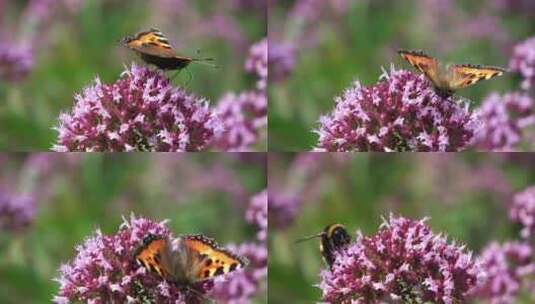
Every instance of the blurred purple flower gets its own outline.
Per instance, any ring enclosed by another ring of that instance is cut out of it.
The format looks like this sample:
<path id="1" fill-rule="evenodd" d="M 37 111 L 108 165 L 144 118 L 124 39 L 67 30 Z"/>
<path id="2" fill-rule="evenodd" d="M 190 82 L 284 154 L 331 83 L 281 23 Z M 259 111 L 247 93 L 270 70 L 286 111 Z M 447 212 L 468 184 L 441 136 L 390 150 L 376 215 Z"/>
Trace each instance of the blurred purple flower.
<path id="1" fill-rule="evenodd" d="M 264 90 L 266 89 L 268 74 L 268 46 L 267 39 L 266 37 L 252 46 L 249 51 L 249 56 L 245 63 L 245 67 L 246 71 L 256 74 L 259 79 L 257 83 L 257 88 L 260 90 Z"/>
<path id="2" fill-rule="evenodd" d="M 508 31 L 502 24 L 501 18 L 491 15 L 485 12 L 477 16 L 474 16 L 463 22 L 459 25 L 459 30 L 455 30 L 454 33 L 459 36 L 458 40 L 470 41 L 481 40 L 485 39 L 492 42 L 496 45 L 503 49 L 510 47 L 510 39 Z"/>
<path id="3" fill-rule="evenodd" d="M 33 56 L 31 52 L 31 48 L 27 46 L 15 46 L 9 43 L 3 42 L 5 43 L 0 43 L 0 78 L 13 82 L 21 81 L 28 75 L 33 65 Z"/>
<path id="4" fill-rule="evenodd" d="M 352 87 L 346 90 L 343 96 L 335 99 L 336 106 L 331 114 L 320 118 L 320 128 L 315 132 L 319 134 L 318 144 L 315 150 L 320 151 L 340 152 L 355 151 L 461 151 L 471 144 L 479 126 L 477 116 L 469 111 L 467 102 L 463 105 L 452 97 L 443 97 L 437 94 L 431 85 L 424 76 L 405 71 L 392 68 L 389 74 L 385 72 L 381 77 L 381 81 L 370 87 L 362 87 L 358 82 Z"/>
<path id="5" fill-rule="evenodd" d="M 244 10 L 249 10 L 252 12 L 256 12 L 262 14 L 267 14 L 267 0 L 233 0 L 232 2 L 234 7 L 237 8 Z"/>
<path id="6" fill-rule="evenodd" d="M 500 11 L 507 11 L 515 13 L 518 13 L 526 15 L 535 15 L 535 1 L 531 0 L 494 0 L 494 6 Z"/>
<path id="7" fill-rule="evenodd" d="M 385 302 L 422 303 L 429 302 L 443 304 L 464 303 L 465 296 L 479 283 L 484 273 L 479 264 L 473 260 L 471 254 L 466 252 L 465 248 L 454 243 L 449 245 L 445 236 L 434 234 L 424 221 L 417 221 L 390 216 L 390 220 L 385 220 L 378 233 L 370 237 L 359 235 L 355 242 L 337 253 L 332 271 L 322 270 L 320 287 L 323 292 L 323 300 L 330 303 L 376 303 Z"/>
<path id="8" fill-rule="evenodd" d="M 227 280 L 223 282 L 216 280 L 213 288 L 211 294 L 219 303 L 234 304 L 248 304 L 254 296 L 259 294 L 259 290 L 264 290 L 267 286 L 263 286 L 267 278 L 268 261 L 267 238 L 267 191 L 265 190 L 251 197 L 249 208 L 248 208 L 244 216 L 248 222 L 257 226 L 259 230 L 257 234 L 257 242 L 252 242 L 244 243 L 238 246 L 231 245 L 227 247 L 232 251 L 248 259 L 249 263 L 244 269 L 240 270 Z"/>
<path id="9" fill-rule="evenodd" d="M 481 150 L 494 151 L 512 151 L 521 142 L 524 128 L 535 124 L 535 114 L 533 111 L 534 104 L 532 99 L 526 94 L 514 92 L 504 95 L 503 97 L 495 93 L 485 99 L 479 109 L 480 117 L 483 122 L 480 132 L 476 135 L 475 146 Z"/>
<path id="10" fill-rule="evenodd" d="M 346 12 L 349 5 L 351 1 L 345 0 L 297 0 L 292 10 L 291 14 L 293 18 L 299 18 L 304 20 L 307 22 L 312 22 L 320 18 L 323 13 L 330 10 L 336 13 L 340 14 Z"/>
<path id="11" fill-rule="evenodd" d="M 112 85 L 102 84 L 97 77 L 94 85 L 85 89 L 83 95 L 77 95 L 72 113 L 60 115 L 57 129 L 59 133 L 58 141 L 53 150 L 62 152 L 69 151 L 197 151 L 205 149 L 215 137 L 223 131 L 223 124 L 208 107 L 207 101 L 189 94 L 179 88 L 173 87 L 162 73 L 134 65 L 123 73 L 123 77 Z"/>
<path id="12" fill-rule="evenodd" d="M 267 277 L 268 265 L 268 253 L 266 244 L 245 243 L 239 246 L 227 246 L 231 251 L 243 256 L 249 260 L 248 266 L 236 273 L 227 280 L 223 282 L 216 280 L 213 288 L 211 294 L 217 301 L 217 303 L 234 304 L 246 304 L 251 303 L 251 298 L 257 294 L 260 289 L 260 285 L 264 283 Z"/>
<path id="13" fill-rule="evenodd" d="M 527 90 L 533 86 L 535 86 L 535 37 L 532 37 L 518 44 L 514 47 L 513 54 L 510 60 L 509 65 L 512 71 L 519 72 L 524 79 L 521 85 L 523 89 Z"/>
<path id="14" fill-rule="evenodd" d="M 186 293 L 174 284 L 169 283 L 148 272 L 144 268 L 133 261 L 132 253 L 142 242 L 145 237 L 150 234 L 165 237 L 172 237 L 164 222 L 157 223 L 147 219 L 131 216 L 130 220 L 125 220 L 116 234 L 105 236 L 98 229 L 95 235 L 85 240 L 84 244 L 76 247 L 77 254 L 73 261 L 60 267 L 60 276 L 57 280 L 60 284 L 59 294 L 54 297 L 53 302 L 59 304 L 76 302 L 93 303 L 142 303 L 146 302 L 155 303 L 201 303 L 197 296 L 190 292 Z M 201 293 L 206 292 L 204 285 L 194 288 Z"/>
<path id="15" fill-rule="evenodd" d="M 219 101 L 215 110 L 218 116 L 223 122 L 225 131 L 217 138 L 214 145 L 217 149 L 225 151 L 240 151 L 242 152 L 249 151 L 253 145 L 259 141 L 261 130 L 267 126 L 267 101 L 265 93 L 253 91 L 246 91 L 237 95 L 233 93 L 228 93 Z"/>
<path id="16" fill-rule="evenodd" d="M 24 14 L 23 18 L 30 22 L 38 24 L 41 26 L 45 23 L 50 21 L 54 21 L 54 17 L 60 16 L 64 12 L 74 13 L 78 12 L 80 8 L 85 4 L 85 0 L 30 0 L 26 6 L 24 10 Z"/>
<path id="17" fill-rule="evenodd" d="M 260 78 L 257 83 L 257 90 L 247 91 L 238 94 L 228 93 L 218 102 L 216 110 L 218 116 L 223 122 L 225 131 L 216 140 L 214 145 L 218 150 L 229 151 L 249 151 L 252 145 L 259 143 L 259 139 L 265 137 L 260 134 L 268 124 L 267 113 L 267 97 L 266 93 L 267 71 L 267 39 L 264 39 L 250 47 L 250 54 L 246 61 L 245 66 L 246 71 L 253 73 Z"/>
<path id="18" fill-rule="evenodd" d="M 527 243 L 513 242 L 509 242 L 502 245 L 493 242 L 482 251 L 481 258 L 482 267 L 486 270 L 487 277 L 486 281 L 475 289 L 473 293 L 474 297 L 481 300 L 487 300 L 492 304 L 509 304 L 518 303 L 519 299 L 517 298 L 521 292 L 524 280 L 535 273 L 535 262 L 532 249 Z"/>
<path id="19" fill-rule="evenodd" d="M 211 16 L 211 17 L 201 24 L 201 28 L 206 34 L 206 36 L 211 36 L 215 38 L 220 38 L 228 41 L 239 50 L 243 50 L 247 45 L 239 24 L 237 23 L 235 19 L 228 15 L 222 14 Z"/>
<path id="20" fill-rule="evenodd" d="M 267 190 L 264 190 L 251 198 L 250 204 L 246 212 L 246 220 L 250 223 L 256 225 L 259 229 L 257 236 L 257 239 L 260 241 L 265 242 L 267 238 L 268 224 L 268 201 Z"/>
<path id="21" fill-rule="evenodd" d="M 268 208 L 269 222 L 270 227 L 273 227 L 279 229 L 284 229 L 292 224 L 300 208 L 302 201 L 295 192 L 288 191 L 287 193 L 278 191 L 275 187 L 269 186 L 268 204 Z"/>
<path id="22" fill-rule="evenodd" d="M 34 197 L 27 195 L 17 195 L 9 194 L 3 191 L 0 191 L 0 231 L 15 232 L 20 232 L 32 224 L 36 214 L 36 203 Z"/>
<path id="23" fill-rule="evenodd" d="M 293 72 L 296 61 L 297 51 L 295 46 L 291 43 L 279 43 L 270 40 L 269 45 L 269 50 L 268 57 L 269 67 L 270 81 L 275 82 L 281 81 L 285 79 Z"/>
<path id="24" fill-rule="evenodd" d="M 535 234 L 535 186 L 532 186 L 519 193 L 515 194 L 513 198 L 512 204 L 509 211 L 511 219 L 516 222 L 520 223 L 523 227 L 520 235 L 524 238 L 528 238 Z"/>

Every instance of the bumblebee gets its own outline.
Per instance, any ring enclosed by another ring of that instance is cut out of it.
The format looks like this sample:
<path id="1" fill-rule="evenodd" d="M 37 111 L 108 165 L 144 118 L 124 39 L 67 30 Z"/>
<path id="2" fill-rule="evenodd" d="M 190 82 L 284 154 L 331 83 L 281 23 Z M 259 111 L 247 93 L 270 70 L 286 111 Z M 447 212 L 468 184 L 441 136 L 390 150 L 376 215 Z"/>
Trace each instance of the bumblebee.
<path id="1" fill-rule="evenodd" d="M 335 253 L 339 250 L 347 246 L 351 242 L 351 238 L 349 234 L 344 226 L 340 224 L 331 224 L 326 226 L 323 231 L 315 235 L 309 236 L 299 240 L 296 242 L 300 242 L 316 238 L 320 238 L 320 252 L 324 261 L 328 266 L 331 270 L 335 260 Z"/>

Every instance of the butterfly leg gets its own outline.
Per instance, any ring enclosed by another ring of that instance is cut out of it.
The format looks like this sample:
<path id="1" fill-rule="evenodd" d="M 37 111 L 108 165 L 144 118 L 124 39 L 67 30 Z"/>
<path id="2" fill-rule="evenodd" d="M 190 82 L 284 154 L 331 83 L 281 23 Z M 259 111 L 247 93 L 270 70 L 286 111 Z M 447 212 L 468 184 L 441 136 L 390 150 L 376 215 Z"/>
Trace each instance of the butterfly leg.
<path id="1" fill-rule="evenodd" d="M 193 78 L 193 76 L 189 69 L 188 68 L 187 66 L 185 69 L 188 73 L 189 77 L 188 81 L 186 82 L 184 86 L 187 87 Z"/>
<path id="2" fill-rule="evenodd" d="M 195 297 L 195 300 L 200 300 L 204 303 L 208 303 L 212 304 L 216 302 L 214 300 L 207 297 L 206 296 L 195 289 L 189 286 L 183 286 L 182 288 L 186 295 L 186 298 L 189 298 L 191 295 Z"/>
<path id="3" fill-rule="evenodd" d="M 174 75 L 173 73 L 173 76 L 169 79 L 171 83 L 181 72 L 183 70 L 182 69 L 178 70 Z"/>

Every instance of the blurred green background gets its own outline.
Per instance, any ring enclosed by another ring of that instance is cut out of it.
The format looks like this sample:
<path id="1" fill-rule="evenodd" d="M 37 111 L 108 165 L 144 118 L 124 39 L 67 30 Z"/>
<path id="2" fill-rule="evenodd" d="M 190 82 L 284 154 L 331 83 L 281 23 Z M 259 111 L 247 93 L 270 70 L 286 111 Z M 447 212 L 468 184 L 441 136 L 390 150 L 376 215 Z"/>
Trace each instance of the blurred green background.
<path id="1" fill-rule="evenodd" d="M 104 83 L 111 83 L 117 80 L 124 68 L 133 62 L 143 64 L 132 51 L 126 49 L 118 42 L 122 37 L 155 27 L 165 33 L 180 55 L 214 57 L 219 68 L 217 69 L 193 63 L 190 68 L 193 78 L 189 83 L 188 73 L 183 73 L 172 81 L 176 85 L 187 85 L 187 89 L 196 95 L 206 97 L 214 105 L 223 94 L 229 91 L 235 92 L 255 87 L 255 79 L 244 72 L 244 64 L 250 45 L 266 36 L 266 12 L 253 7 L 238 6 L 234 0 L 219 1 L 203 0 L 156 0 L 152 1 L 132 0 L 97 0 L 81 1 L 56 1 L 63 2 L 79 3 L 78 8 L 68 10 L 61 6 L 48 14 L 46 18 L 33 18 L 28 3 L 39 1 L 7 1 L 0 15 L 0 35 L 15 36 L 10 39 L 32 44 L 34 65 L 27 78 L 20 82 L 12 83 L 0 79 L 0 150 L 17 151 L 49 151 L 58 134 L 52 128 L 56 125 L 59 113 L 69 111 L 74 103 L 74 95 L 82 92 L 84 87 L 92 85 L 95 77 L 99 77 Z"/>
<path id="2" fill-rule="evenodd" d="M 36 198 L 36 217 L 29 227 L 18 232 L 0 231 L 0 298 L 2 303 L 49 303 L 60 286 L 52 279 L 59 275 L 58 270 L 59 266 L 72 260 L 75 254 L 75 246 L 80 245 L 99 228 L 106 234 L 117 233 L 123 217 L 129 218 L 131 213 L 157 221 L 169 220 L 168 226 L 174 234 L 202 233 L 215 239 L 223 246 L 230 243 L 237 244 L 256 239 L 256 228 L 245 221 L 245 213 L 251 197 L 265 188 L 265 158 L 261 155 L 228 154 L 222 153 L 209 155 L 147 154 L 126 155 L 108 154 L 47 154 L 0 154 L 1 175 L 0 182 L 2 191 L 8 188 L 12 191 L 31 192 Z M 259 293 L 252 303 L 267 303 L 266 294 Z"/>
<path id="3" fill-rule="evenodd" d="M 359 230 L 366 235 L 374 234 L 382 222 L 381 216 L 387 217 L 391 213 L 418 220 L 427 217 L 434 232 L 447 234 L 450 239 L 464 244 L 476 254 L 491 241 L 500 242 L 519 239 L 520 227 L 509 220 L 507 207 L 513 194 L 535 184 L 535 154 L 484 154 L 480 153 L 460 154 L 379 154 L 367 153 L 347 155 L 338 153 L 311 153 L 291 154 L 270 155 L 269 166 L 270 231 L 269 236 L 269 303 L 313 303 L 321 300 L 321 290 L 313 286 L 320 282 L 319 271 L 325 267 L 319 251 L 319 238 L 295 245 L 296 240 L 321 232 L 327 224 L 338 223 L 344 224 L 352 236 Z M 289 226 L 279 227 L 274 224 L 274 201 L 281 192 L 288 196 L 297 195 L 298 215 Z M 533 303 L 527 300 L 519 303 Z"/>
<path id="4" fill-rule="evenodd" d="M 497 8 L 498 0 L 480 1 L 456 0 L 448 1 L 420 0 L 394 1 L 390 0 L 345 0 L 325 0 L 309 6 L 302 5 L 306 1 L 276 1 L 271 4 L 269 18 L 270 56 L 277 43 L 294 46 L 295 54 L 279 55 L 294 58 L 295 65 L 289 76 L 279 79 L 272 77 L 278 68 L 276 60 L 270 61 L 269 112 L 269 151 L 309 151 L 316 145 L 317 135 L 312 131 L 317 128 L 319 117 L 335 108 L 334 97 L 338 96 L 356 80 L 367 86 L 376 83 L 384 68 L 388 70 L 393 63 L 396 67 L 415 71 L 395 53 L 399 49 L 420 49 L 445 62 L 491 65 L 507 67 L 514 43 L 522 41 L 535 34 L 535 24 L 532 19 L 533 11 L 518 11 Z M 473 107 L 477 107 L 485 97 L 493 91 L 502 92 L 519 89 L 520 80 L 512 73 L 462 90 L 458 94 L 471 100 Z"/>

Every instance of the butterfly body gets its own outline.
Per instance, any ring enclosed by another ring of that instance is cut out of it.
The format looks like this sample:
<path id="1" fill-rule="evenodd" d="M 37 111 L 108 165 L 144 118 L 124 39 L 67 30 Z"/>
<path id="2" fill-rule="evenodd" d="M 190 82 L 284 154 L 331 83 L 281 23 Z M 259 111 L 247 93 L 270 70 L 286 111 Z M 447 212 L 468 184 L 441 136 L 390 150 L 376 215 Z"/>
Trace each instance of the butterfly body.
<path id="1" fill-rule="evenodd" d="M 246 266 L 247 262 L 244 258 L 234 254 L 227 250 L 218 246 L 214 240 L 201 235 L 186 235 L 172 241 L 170 239 L 153 235 L 149 235 L 144 239 L 143 243 L 134 253 L 135 260 L 145 268 L 151 272 L 156 274 L 163 279 L 181 286 L 190 286 L 196 283 L 229 273 L 242 268 Z"/>
<path id="2" fill-rule="evenodd" d="M 152 64 L 163 70 L 179 70 L 184 68 L 188 66 L 192 61 L 187 59 L 179 60 L 175 59 L 177 58 L 162 57 L 141 53 L 139 55 L 143 61 L 149 64 Z"/>
<path id="3" fill-rule="evenodd" d="M 133 36 L 127 36 L 120 41 L 128 48 L 136 52 L 144 62 L 154 65 L 163 70 L 180 70 L 186 68 L 191 62 L 198 61 L 211 61 L 211 58 L 194 58 L 182 56 L 178 56 L 165 35 L 157 29 L 152 28 L 148 31 L 141 32 Z"/>
<path id="4" fill-rule="evenodd" d="M 441 95 L 449 96 L 453 94 L 456 90 L 470 86 L 482 80 L 487 80 L 497 76 L 501 76 L 506 70 L 498 67 L 467 64 L 453 64 L 445 65 L 434 58 L 426 54 L 422 51 L 413 51 L 399 50 L 398 52 L 402 58 L 409 62 L 413 66 L 427 77 L 433 84 L 437 92 Z"/>

